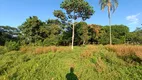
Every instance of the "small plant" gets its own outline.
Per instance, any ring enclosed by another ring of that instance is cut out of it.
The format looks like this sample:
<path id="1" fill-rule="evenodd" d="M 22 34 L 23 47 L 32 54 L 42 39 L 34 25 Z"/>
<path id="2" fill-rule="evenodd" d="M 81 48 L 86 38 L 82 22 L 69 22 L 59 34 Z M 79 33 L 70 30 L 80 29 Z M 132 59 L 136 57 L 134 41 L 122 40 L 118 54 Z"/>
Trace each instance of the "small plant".
<path id="1" fill-rule="evenodd" d="M 6 42 L 6 44 L 5 45 L 8 51 L 19 50 L 20 48 L 20 47 L 19 43 L 11 41 L 10 42 Z"/>

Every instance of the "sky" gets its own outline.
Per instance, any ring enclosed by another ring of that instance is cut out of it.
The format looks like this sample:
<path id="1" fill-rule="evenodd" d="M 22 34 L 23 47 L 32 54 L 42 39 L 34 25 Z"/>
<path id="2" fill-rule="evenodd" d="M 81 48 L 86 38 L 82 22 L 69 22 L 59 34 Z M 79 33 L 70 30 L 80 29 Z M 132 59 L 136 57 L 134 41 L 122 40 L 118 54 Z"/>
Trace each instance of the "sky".
<path id="1" fill-rule="evenodd" d="M 60 5 L 63 0 L 0 0 L 0 25 L 7 26 L 17 27 L 24 23 L 29 16 L 38 16 L 39 19 L 43 21 L 45 21 L 49 19 L 56 19 L 56 17 L 54 17 L 53 12 L 55 10 L 62 10 L 60 7 Z M 137 27 L 142 27 L 142 0 L 118 0 L 119 4 L 119 5 L 115 12 L 112 16 L 112 24 L 123 24 L 129 27 L 130 29 L 130 31 L 134 31 L 136 28 Z M 88 1 L 90 5 L 94 7 L 95 12 L 94 15 L 89 19 L 85 21 L 89 24 L 109 25 L 108 24 L 108 19 L 107 8 L 103 11 L 100 10 L 99 0 L 85 0 Z"/>

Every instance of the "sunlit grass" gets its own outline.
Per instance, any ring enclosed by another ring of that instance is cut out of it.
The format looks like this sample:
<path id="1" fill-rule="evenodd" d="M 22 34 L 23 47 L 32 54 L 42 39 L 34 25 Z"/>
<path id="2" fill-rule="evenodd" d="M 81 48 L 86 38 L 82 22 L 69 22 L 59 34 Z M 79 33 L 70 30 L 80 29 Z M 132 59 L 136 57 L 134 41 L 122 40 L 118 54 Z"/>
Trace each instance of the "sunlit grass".
<path id="1" fill-rule="evenodd" d="M 59 52 L 57 53 L 64 52 L 68 52 L 72 51 L 70 47 L 60 46 L 61 47 L 53 46 L 46 47 L 40 46 L 35 46 L 37 47 L 33 46 L 22 46 L 20 49 L 21 52 L 26 53 L 40 54 L 46 54 L 50 52 L 56 53 Z"/>
<path id="2" fill-rule="evenodd" d="M 70 68 L 73 67 L 74 69 L 74 73 L 78 78 L 80 80 L 141 80 L 142 78 L 142 72 L 141 74 L 142 68 L 142 64 L 136 61 L 140 61 L 134 59 L 141 59 L 134 56 L 132 58 L 125 55 L 127 54 L 131 54 L 129 50 L 138 51 L 139 51 L 139 55 L 136 56 L 142 55 L 141 54 L 141 46 L 126 46 L 122 45 L 106 46 L 98 45 L 92 46 L 94 45 L 89 45 L 87 46 L 78 47 L 76 46 L 75 45 L 74 50 L 71 50 L 71 47 L 59 46 L 51 46 L 47 47 L 37 46 L 22 46 L 20 50 L 19 51 L 3 52 L 0 55 L 0 80 L 37 80 L 35 79 L 44 80 L 66 80 L 66 75 L 70 72 Z M 0 48 L 1 50 L 5 48 Z M 124 46 L 123 47 L 123 48 L 120 47 Z M 117 49 L 120 48 L 122 49 Z"/>

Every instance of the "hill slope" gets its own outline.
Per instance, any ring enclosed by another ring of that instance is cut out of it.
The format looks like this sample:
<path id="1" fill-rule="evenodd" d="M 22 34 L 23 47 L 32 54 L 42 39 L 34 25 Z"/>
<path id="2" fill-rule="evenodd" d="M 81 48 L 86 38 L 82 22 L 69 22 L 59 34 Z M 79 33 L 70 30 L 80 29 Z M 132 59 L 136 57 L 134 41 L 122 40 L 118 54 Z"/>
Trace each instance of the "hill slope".
<path id="1" fill-rule="evenodd" d="M 140 58 L 134 55 L 124 56 L 118 56 L 116 52 L 110 48 L 109 48 L 105 46 L 93 46 L 89 45 L 91 46 L 79 47 L 75 47 L 74 51 L 70 50 L 70 47 L 56 47 L 54 46 L 49 48 L 43 47 L 22 47 L 21 50 L 17 51 L 13 51 L 4 53 L 1 52 L 0 57 L 0 80 L 66 80 L 66 78 L 74 78 L 72 79 L 67 79 L 70 80 L 77 80 L 76 77 L 80 80 L 141 80 L 142 78 L 142 63 Z M 70 71 L 71 68 L 71 73 Z"/>

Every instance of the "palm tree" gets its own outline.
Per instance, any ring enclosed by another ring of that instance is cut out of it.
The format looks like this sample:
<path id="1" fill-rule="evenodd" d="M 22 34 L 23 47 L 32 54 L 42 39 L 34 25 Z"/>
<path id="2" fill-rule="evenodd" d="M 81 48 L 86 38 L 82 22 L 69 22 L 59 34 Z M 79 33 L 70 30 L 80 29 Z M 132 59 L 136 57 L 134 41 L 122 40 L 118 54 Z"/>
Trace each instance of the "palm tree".
<path id="1" fill-rule="evenodd" d="M 99 3 L 101 6 L 101 10 L 104 10 L 106 6 L 108 9 L 108 16 L 109 20 L 110 32 L 110 45 L 112 45 L 112 41 L 111 32 L 111 11 L 113 14 L 118 6 L 118 1 L 116 0 L 100 0 Z"/>

